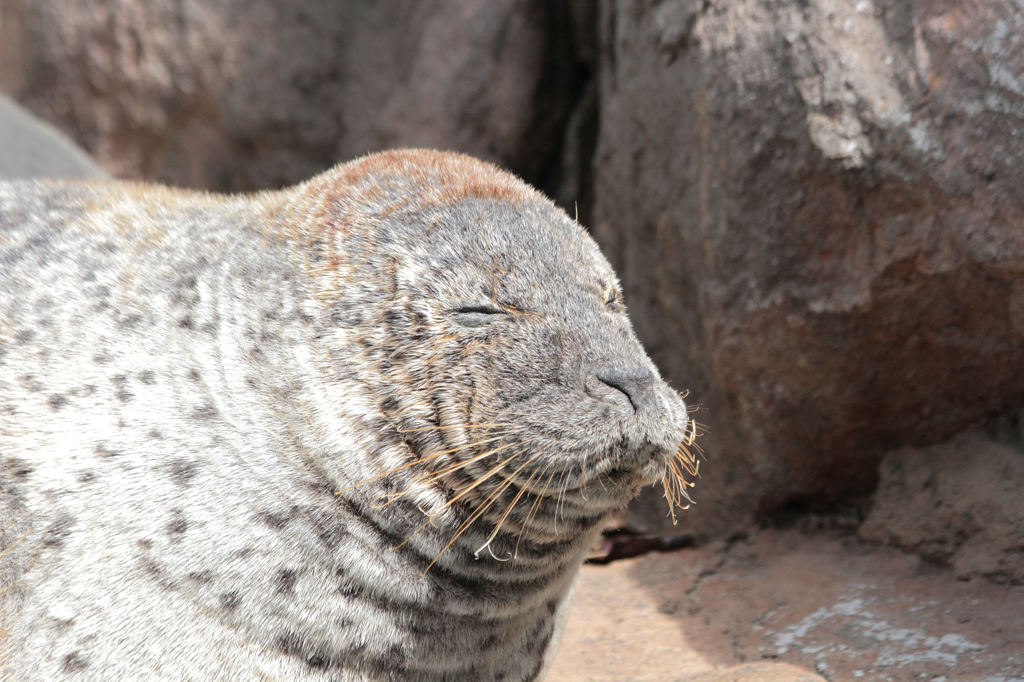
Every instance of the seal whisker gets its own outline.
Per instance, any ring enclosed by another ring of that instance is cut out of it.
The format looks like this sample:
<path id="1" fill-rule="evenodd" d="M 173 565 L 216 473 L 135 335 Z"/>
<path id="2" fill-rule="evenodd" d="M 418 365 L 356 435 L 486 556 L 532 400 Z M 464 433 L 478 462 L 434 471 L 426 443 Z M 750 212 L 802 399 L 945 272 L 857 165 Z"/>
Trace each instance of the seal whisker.
<path id="1" fill-rule="evenodd" d="M 669 510 L 669 514 L 673 525 L 677 525 L 677 519 L 675 511 L 676 505 L 676 499 L 671 488 L 669 481 L 669 475 L 667 472 L 662 478 L 662 483 Z"/>
<path id="2" fill-rule="evenodd" d="M 675 455 L 667 461 L 667 468 L 671 475 L 674 481 L 684 480 L 683 474 L 677 457 Z"/>
<path id="3" fill-rule="evenodd" d="M 478 557 L 479 553 L 485 548 L 488 548 L 493 558 L 499 559 L 490 548 L 490 544 L 497 535 L 502 525 L 507 518 L 518 501 L 526 491 L 526 487 L 521 487 L 519 491 L 513 499 L 508 508 L 496 525 L 493 531 L 487 537 L 484 544 L 474 552 L 474 557 Z M 513 484 L 522 470 L 536 459 L 543 451 L 539 451 L 535 453 L 512 474 L 495 492 L 497 494 L 495 502 L 502 492 Z M 508 558 L 498 560 L 505 561 L 511 558 L 511 554 Z"/>
<path id="4" fill-rule="evenodd" d="M 512 479 L 507 479 L 497 488 L 485 498 L 485 502 L 466 519 L 453 536 L 426 568 L 424 572 L 428 571 L 440 557 L 455 543 L 457 539 L 469 529 L 477 519 L 479 519 L 494 502 L 500 497 L 501 493 L 511 485 Z M 505 465 L 513 458 L 525 451 L 520 451 L 500 464 L 502 468 Z M 528 461 L 519 468 L 525 467 Z M 498 467 L 492 471 L 497 471 Z M 488 475 L 484 480 L 490 476 Z"/>
<path id="5" fill-rule="evenodd" d="M 439 558 L 476 519 L 486 511 L 504 488 L 500 486 L 484 500 L 485 504 L 474 510 L 468 518 L 463 521 L 455 535 L 424 569 L 424 576 Z M 407 543 L 461 496 L 470 490 L 466 489 L 457 496 L 449 500 L 439 510 L 427 515 L 427 519 L 399 544 L 394 547 L 396 551 Z M 481 483 L 494 474 L 490 472 L 476 483 Z M 510 460 L 506 460 L 499 466 L 504 466 Z M 522 451 L 516 453 L 512 457 L 518 456 Z M 495 468 L 492 472 L 499 469 Z"/>
<path id="6" fill-rule="evenodd" d="M 581 461 L 581 469 L 580 480 L 584 482 L 581 486 L 578 487 L 579 493 L 581 497 L 584 501 L 587 501 L 586 488 L 589 483 L 589 479 L 587 473 L 587 458 L 583 458 Z"/>
<path id="7" fill-rule="evenodd" d="M 490 544 L 497 535 L 505 521 L 509 516 L 519 501 L 527 491 L 530 484 L 541 470 L 535 470 L 520 489 L 509 505 L 508 508 L 497 523 L 493 531 L 487 538 L 485 543 L 477 551 L 478 554 L 485 546 L 490 550 Z M 550 448 L 538 451 L 530 457 L 524 466 L 529 465 L 541 455 L 546 453 Z M 524 467 L 520 467 L 509 479 L 510 482 L 514 482 L 518 473 Z M 511 555 L 503 560 L 507 560 L 513 556 Z M 490 553 L 494 556 L 493 552 Z"/>
<path id="8" fill-rule="evenodd" d="M 703 448 L 695 441 L 696 435 L 689 443 L 683 441 L 680 446 L 685 450 L 688 456 L 696 462 L 696 458 L 690 450 L 692 448 L 698 454 L 703 457 L 704 453 Z"/>
<path id="9" fill-rule="evenodd" d="M 365 484 L 402 470 L 434 459 L 438 457 L 456 452 L 500 439 L 505 436 L 499 435 L 459 446 L 427 455 L 375 475 L 371 477 L 358 482 L 346 488 L 335 492 L 336 496 L 342 494 L 359 487 Z"/>
<path id="10" fill-rule="evenodd" d="M 534 502 L 529 510 L 520 530 L 514 552 L 514 556 L 518 556 L 519 547 L 525 531 L 529 526 L 529 524 L 539 507 L 540 502 L 545 496 L 553 479 L 555 473 L 553 469 L 548 477 L 544 486 L 540 493 L 536 495 Z M 541 477 L 554 465 L 554 460 L 549 460 L 548 464 L 540 472 Z"/>
<path id="11" fill-rule="evenodd" d="M 526 451 L 525 447 L 509 456 L 487 471 L 479 478 L 466 485 L 457 492 L 457 494 L 447 501 L 443 507 L 435 515 L 465 495 L 495 475 L 511 461 Z"/>
<path id="12" fill-rule="evenodd" d="M 443 469 L 430 473 L 427 478 L 422 481 L 424 483 L 431 483 L 443 477 L 444 475 L 465 467 L 498 452 L 517 446 L 524 446 L 538 439 L 534 438 L 523 442 L 515 442 L 506 444 L 457 463 L 448 466 Z"/>
<path id="13" fill-rule="evenodd" d="M 522 444 L 516 443 L 511 443 L 502 446 L 474 456 L 468 459 L 449 466 L 436 472 L 432 472 L 414 482 L 421 487 L 408 487 L 398 492 L 387 494 L 377 499 L 386 498 L 387 502 L 374 506 L 373 509 L 381 509 L 416 490 L 418 490 L 439 480 L 447 474 L 462 468 L 502 450 Z"/>
<path id="14" fill-rule="evenodd" d="M 707 427 L 701 423 L 691 419 L 688 424 L 687 430 L 684 434 L 683 441 L 687 446 L 694 445 L 697 437 L 707 433 Z"/>
<path id="15" fill-rule="evenodd" d="M 536 439 L 532 439 L 523 443 L 511 443 L 490 450 L 449 466 L 437 471 L 431 472 L 420 478 L 415 482 L 418 487 L 409 487 L 397 492 L 385 495 L 376 499 L 388 499 L 383 504 L 374 505 L 373 509 L 381 509 L 416 490 L 419 490 L 436 482 L 451 472 L 461 469 L 493 454 L 514 446 L 527 444 Z"/>
<path id="16" fill-rule="evenodd" d="M 411 433 L 436 430 L 469 429 L 476 428 L 486 428 L 515 426 L 515 424 L 507 422 L 496 422 L 494 423 L 470 424 L 464 424 L 442 425 L 419 427 L 410 429 L 397 428 L 398 433 Z"/>
<path id="17" fill-rule="evenodd" d="M 476 480 L 462 488 L 455 495 L 449 499 L 438 509 L 431 513 L 427 514 L 427 519 L 403 541 L 393 548 L 398 550 L 445 510 L 474 489 L 492 477 L 512 460 L 522 454 L 526 450 L 520 450 L 497 464 Z"/>
<path id="18" fill-rule="evenodd" d="M 697 477 L 699 474 L 699 461 L 683 446 L 681 446 L 674 454 L 671 459 L 679 462 L 691 477 Z"/>
<path id="19" fill-rule="evenodd" d="M 689 470 L 689 463 L 682 456 L 682 449 L 667 461 L 666 472 L 662 479 L 666 500 L 669 506 L 669 512 L 674 525 L 677 521 L 675 511 L 677 507 L 681 510 L 688 509 L 694 502 L 690 497 L 686 489 L 695 486 L 695 482 L 687 481 L 680 466 Z M 692 475 L 697 475 L 699 464 L 694 466 Z M 693 458 L 687 450 L 686 454 Z M 684 499 L 688 504 L 683 504 Z"/>
<path id="20" fill-rule="evenodd" d="M 570 460 L 567 458 L 563 464 L 560 476 L 560 488 L 557 499 L 555 514 L 555 521 L 558 525 L 559 519 L 564 511 L 564 502 L 568 489 L 569 482 L 567 477 Z"/>
<path id="21" fill-rule="evenodd" d="M 667 471 L 662 481 L 666 492 L 666 499 L 668 503 L 670 515 L 674 526 L 677 522 L 676 509 L 683 507 L 678 491 L 678 484 L 677 480 L 670 471 Z"/>

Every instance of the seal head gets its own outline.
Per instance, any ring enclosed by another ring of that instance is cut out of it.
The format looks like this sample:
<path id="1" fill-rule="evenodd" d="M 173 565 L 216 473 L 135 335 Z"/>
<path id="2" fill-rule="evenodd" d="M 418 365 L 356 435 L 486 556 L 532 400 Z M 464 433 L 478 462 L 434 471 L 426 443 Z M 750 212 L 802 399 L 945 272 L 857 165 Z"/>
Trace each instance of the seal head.
<path id="1" fill-rule="evenodd" d="M 356 373 L 379 411 L 381 431 L 399 434 L 409 454 L 354 474 L 372 478 L 397 467 L 375 492 L 385 501 L 406 495 L 416 498 L 421 509 L 444 515 L 453 499 L 481 511 L 479 526 L 542 524 L 531 531 L 550 539 L 554 531 L 539 520 L 555 514 L 591 523 L 622 506 L 643 486 L 668 475 L 666 493 L 686 492 L 682 476 L 673 476 L 671 464 L 691 428 L 682 398 L 663 381 L 632 330 L 614 271 L 584 229 L 531 187 L 491 165 L 457 154 L 423 151 L 402 151 L 367 157 L 311 181 L 303 193 L 322 198 L 317 211 L 305 224 L 303 253 L 319 254 L 308 265 L 311 280 L 318 282 L 318 299 L 330 308 L 330 327 L 324 330 L 326 371 L 340 378 Z M 342 490 L 358 483 L 351 471 L 335 472 Z M 537 503 L 529 520 L 527 499 Z"/>

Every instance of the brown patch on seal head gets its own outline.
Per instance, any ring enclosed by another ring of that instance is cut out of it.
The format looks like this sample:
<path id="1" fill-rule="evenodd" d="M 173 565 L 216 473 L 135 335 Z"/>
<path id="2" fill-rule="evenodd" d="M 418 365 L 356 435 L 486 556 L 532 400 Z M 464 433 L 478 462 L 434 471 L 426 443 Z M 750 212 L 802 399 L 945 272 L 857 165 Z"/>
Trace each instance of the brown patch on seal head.
<path id="1" fill-rule="evenodd" d="M 336 244 L 358 228 L 370 234 L 374 225 L 389 218 L 397 211 L 448 207 L 469 199 L 486 199 L 510 202 L 516 206 L 537 201 L 554 209 L 554 204 L 542 194 L 518 178 L 494 165 L 460 153 L 423 149 L 400 149 L 371 154 L 333 168 L 283 193 L 284 203 L 280 208 L 279 220 L 272 220 L 271 230 L 301 246 L 310 275 L 345 276 L 347 268 L 344 254 L 337 253 Z"/>
<path id="2" fill-rule="evenodd" d="M 496 199 L 517 203 L 539 200 L 549 202 L 545 197 L 521 180 L 494 165 L 463 154 L 423 149 L 403 149 L 371 154 L 334 168 L 314 178 L 300 187 L 305 196 L 322 196 L 329 202 L 352 202 L 360 207 L 372 206 L 393 192 L 397 181 L 413 192 L 401 192 L 402 197 L 386 200 L 385 204 L 405 203 L 415 196 L 419 208 L 434 205 L 453 205 L 467 198 Z"/>

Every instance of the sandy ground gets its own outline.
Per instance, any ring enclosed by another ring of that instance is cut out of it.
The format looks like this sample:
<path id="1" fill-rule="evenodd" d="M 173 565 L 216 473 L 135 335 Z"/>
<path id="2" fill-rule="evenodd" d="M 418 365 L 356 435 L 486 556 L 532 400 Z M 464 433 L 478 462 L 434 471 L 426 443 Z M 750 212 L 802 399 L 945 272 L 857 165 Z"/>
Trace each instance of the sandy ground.
<path id="1" fill-rule="evenodd" d="M 617 561 L 605 566 L 585 565 L 561 649 L 548 678 L 554 680 L 862 680 L 924 680 L 939 682 L 1024 680 L 1024 587 L 956 579 L 950 571 L 893 549 L 869 545 L 847 533 L 792 530 L 761 530 L 742 540 Z"/>

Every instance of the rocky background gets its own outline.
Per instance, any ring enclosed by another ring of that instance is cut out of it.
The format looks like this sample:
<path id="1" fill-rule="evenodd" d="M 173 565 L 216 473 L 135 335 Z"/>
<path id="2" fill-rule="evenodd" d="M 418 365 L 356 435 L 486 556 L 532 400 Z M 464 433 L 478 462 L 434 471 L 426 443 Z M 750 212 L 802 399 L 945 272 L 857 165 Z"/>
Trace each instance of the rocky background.
<path id="1" fill-rule="evenodd" d="M 673 529 L 654 490 L 623 521 L 642 544 L 670 534 L 701 543 L 735 541 L 764 529 L 826 527 L 867 547 L 894 546 L 962 580 L 1024 585 L 1024 198 L 1024 5 L 1018 0 L 686 0 L 611 2 L 521 0 L 361 2 L 286 0 L 0 0 L 0 89 L 68 134 L 114 175 L 227 191 L 287 185 L 369 150 L 414 145 L 456 149 L 496 161 L 546 191 L 590 228 L 619 271 L 637 330 L 666 376 L 697 405 L 705 456 L 693 506 Z"/>

